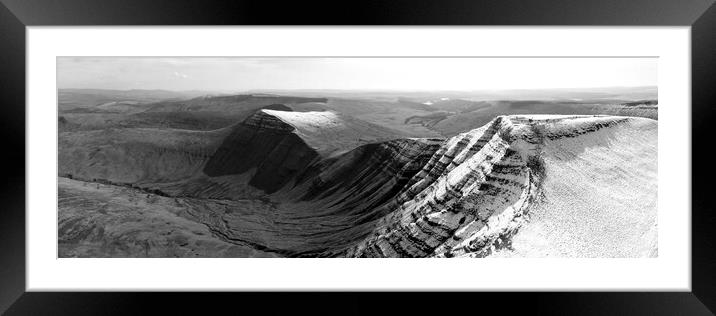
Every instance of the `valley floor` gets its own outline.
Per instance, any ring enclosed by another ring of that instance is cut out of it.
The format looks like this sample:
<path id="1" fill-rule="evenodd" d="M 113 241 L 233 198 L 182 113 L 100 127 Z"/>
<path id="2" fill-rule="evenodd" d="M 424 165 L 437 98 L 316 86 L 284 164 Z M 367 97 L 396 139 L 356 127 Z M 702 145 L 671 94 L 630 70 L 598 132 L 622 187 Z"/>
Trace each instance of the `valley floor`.
<path id="1" fill-rule="evenodd" d="M 275 257 L 275 253 L 262 251 L 251 245 L 222 238 L 222 234 L 210 225 L 201 222 L 202 218 L 195 215 L 220 213 L 230 217 L 235 210 L 245 213 L 270 213 L 271 206 L 259 201 L 231 201 L 167 197 L 128 187 L 80 181 L 58 177 L 59 207 L 59 257 Z"/>

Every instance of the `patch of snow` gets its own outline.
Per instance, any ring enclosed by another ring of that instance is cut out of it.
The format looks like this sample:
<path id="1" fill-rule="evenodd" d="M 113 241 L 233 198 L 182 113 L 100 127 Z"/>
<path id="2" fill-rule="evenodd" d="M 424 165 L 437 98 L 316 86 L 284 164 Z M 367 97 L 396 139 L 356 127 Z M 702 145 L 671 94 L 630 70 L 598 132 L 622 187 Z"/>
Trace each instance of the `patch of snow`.
<path id="1" fill-rule="evenodd" d="M 343 121 L 335 112 L 329 111 L 294 112 L 262 109 L 262 111 L 265 113 L 278 118 L 288 124 L 289 124 L 302 131 L 313 131 L 315 132 L 319 129 L 333 128 L 345 125 Z"/>

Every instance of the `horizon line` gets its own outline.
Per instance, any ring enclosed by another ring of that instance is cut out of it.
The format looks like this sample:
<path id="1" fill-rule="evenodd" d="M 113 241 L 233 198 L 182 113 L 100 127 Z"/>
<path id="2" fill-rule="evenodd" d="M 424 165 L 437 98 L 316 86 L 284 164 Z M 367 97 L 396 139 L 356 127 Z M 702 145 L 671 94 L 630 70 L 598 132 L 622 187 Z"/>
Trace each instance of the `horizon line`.
<path id="1" fill-rule="evenodd" d="M 219 89 L 215 90 L 201 89 L 191 89 L 179 90 L 156 88 L 148 88 L 144 89 L 140 88 L 125 89 L 111 88 L 72 87 L 57 88 L 57 90 L 97 90 L 120 91 L 156 91 L 179 92 L 189 92 L 193 91 L 202 92 L 239 92 L 262 91 L 342 91 L 381 92 L 477 92 L 500 91 L 517 91 L 521 90 L 530 91 L 557 90 L 580 90 L 599 89 L 622 88 L 658 88 L 658 85 L 639 85 L 635 86 L 601 86 L 579 87 L 562 87 L 540 88 L 511 88 L 489 89 L 478 89 L 466 90 L 458 89 L 454 90 L 446 89 L 427 90 L 423 89 L 377 89 L 367 88 L 351 89 L 329 88 L 262 88 L 240 89 Z"/>

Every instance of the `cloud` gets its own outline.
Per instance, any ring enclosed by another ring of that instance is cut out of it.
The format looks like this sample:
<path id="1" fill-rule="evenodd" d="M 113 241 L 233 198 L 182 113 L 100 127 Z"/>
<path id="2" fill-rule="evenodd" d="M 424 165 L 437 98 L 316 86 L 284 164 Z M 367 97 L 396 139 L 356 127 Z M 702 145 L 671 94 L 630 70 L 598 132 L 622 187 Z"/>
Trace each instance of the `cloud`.
<path id="1" fill-rule="evenodd" d="M 175 77 L 185 79 L 189 77 L 188 75 L 181 73 L 175 71 L 173 74 Z"/>

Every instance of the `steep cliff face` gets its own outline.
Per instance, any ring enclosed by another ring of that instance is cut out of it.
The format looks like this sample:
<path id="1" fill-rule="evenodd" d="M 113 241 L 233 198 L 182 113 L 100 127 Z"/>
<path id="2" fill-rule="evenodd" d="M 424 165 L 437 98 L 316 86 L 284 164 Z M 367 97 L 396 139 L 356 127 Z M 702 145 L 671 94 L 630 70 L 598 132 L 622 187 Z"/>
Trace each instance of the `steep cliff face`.
<path id="1" fill-rule="evenodd" d="M 524 125 L 505 117 L 500 117 L 484 127 L 449 139 L 430 159 L 388 207 L 387 215 L 378 221 L 372 235 L 346 251 L 344 255 L 366 257 L 421 257 L 438 255 L 451 256 L 458 249 L 471 252 L 481 251 L 518 226 L 519 218 L 525 214 L 530 204 L 537 196 L 537 187 L 540 182 L 538 148 L 541 140 L 532 125 Z"/>
<path id="2" fill-rule="evenodd" d="M 629 146 L 634 141 L 624 136 L 624 131 L 638 130 L 634 134 L 645 132 L 646 146 L 656 151 L 655 137 L 648 132 L 655 129 L 655 122 L 647 119 L 613 117 L 514 116 L 498 118 L 482 128 L 451 138 L 431 159 L 396 199 L 388 215 L 378 221 L 372 234 L 340 255 L 366 257 L 447 257 L 460 256 L 483 257 L 509 245 L 513 236 L 528 223 L 529 212 L 540 202 L 562 205 L 581 201 L 552 189 L 558 184 L 574 177 L 574 173 L 585 173 L 587 179 L 597 172 L 593 169 L 571 169 L 571 173 L 557 174 L 546 171 L 561 165 L 552 158 L 572 154 L 571 159 L 580 159 L 589 147 L 600 145 L 609 149 Z M 636 220 L 641 225 L 630 228 L 638 231 L 627 235 L 642 237 L 631 238 L 631 242 L 643 247 L 653 246 L 653 237 L 645 237 L 655 226 L 655 208 L 632 209 L 630 204 L 622 204 L 620 209 L 610 211 Z M 592 232 L 610 231 L 615 221 L 595 219 L 594 214 L 575 211 L 585 217 L 577 220 L 590 222 L 589 226 Z M 587 194 L 580 197 L 590 203 L 607 203 L 610 196 L 600 196 L 604 200 L 594 199 Z M 640 178 L 625 181 L 638 185 L 655 183 L 655 179 Z M 579 144 L 579 150 L 564 151 L 561 144 Z M 606 163 L 598 162 L 601 167 L 614 165 L 614 157 L 604 156 Z M 612 236 L 611 246 L 625 246 L 617 236 Z M 598 233 L 590 236 L 592 243 L 604 244 Z M 612 251 L 623 256 L 643 255 L 625 251 Z M 634 199 L 630 192 L 621 192 L 619 198 Z M 563 218 L 551 218 L 555 221 L 573 221 L 567 213 Z M 642 162 L 655 165 L 655 155 Z M 637 194 L 636 199 L 644 197 Z"/>

